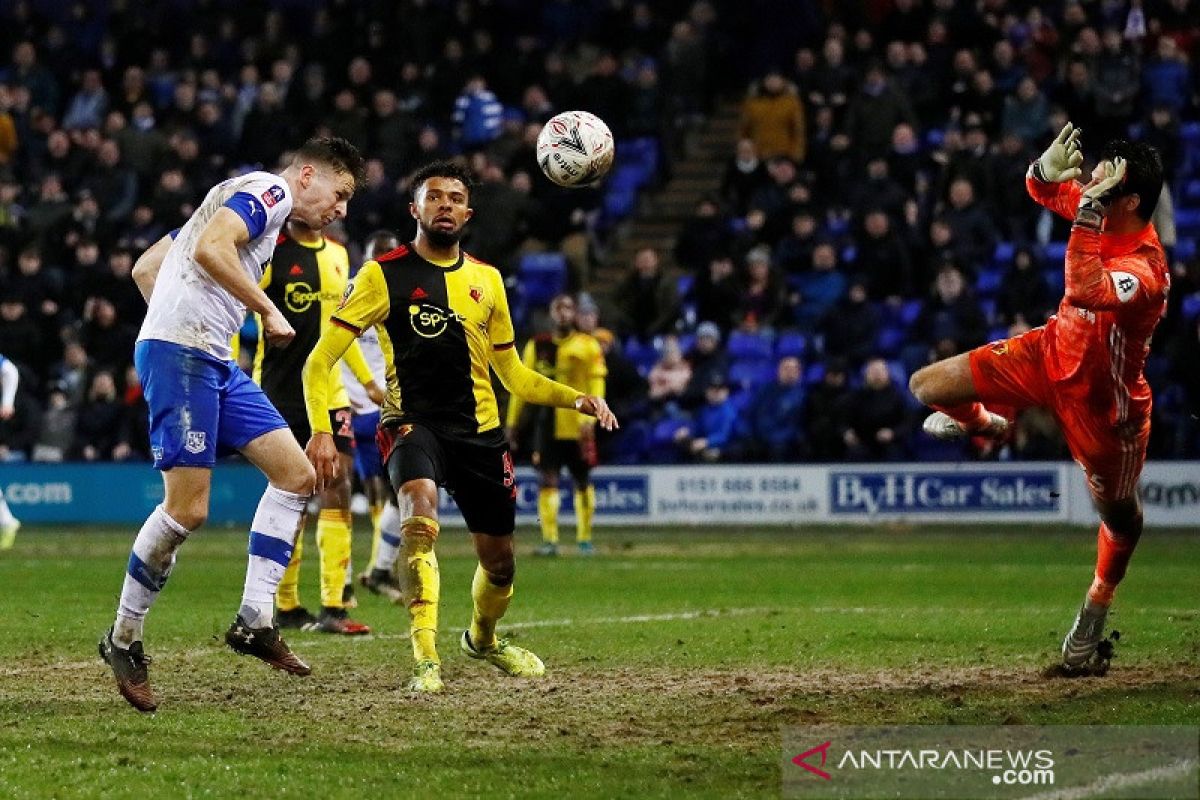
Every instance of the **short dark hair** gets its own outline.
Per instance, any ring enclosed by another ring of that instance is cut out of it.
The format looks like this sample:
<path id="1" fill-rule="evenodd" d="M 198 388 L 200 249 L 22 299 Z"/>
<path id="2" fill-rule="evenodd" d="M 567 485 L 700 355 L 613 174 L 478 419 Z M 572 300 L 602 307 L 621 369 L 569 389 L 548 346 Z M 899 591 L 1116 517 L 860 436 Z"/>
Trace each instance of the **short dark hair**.
<path id="1" fill-rule="evenodd" d="M 1140 201 L 1135 211 L 1142 220 L 1149 221 L 1153 214 L 1162 190 L 1164 176 L 1162 160 L 1157 150 L 1151 145 L 1141 142 L 1133 142 L 1123 139 L 1113 139 L 1105 145 L 1100 156 L 1102 160 L 1110 161 L 1117 156 L 1126 160 L 1126 174 L 1122 184 L 1111 193 L 1113 197 L 1138 196 Z"/>
<path id="2" fill-rule="evenodd" d="M 468 197 L 475 186 L 474 175 L 468 167 L 458 162 L 450 160 L 436 160 L 422 167 L 413 174 L 410 187 L 414 200 L 418 190 L 428 180 L 435 177 L 449 178 L 459 180 L 467 190 Z"/>
<path id="3" fill-rule="evenodd" d="M 365 181 L 365 162 L 358 148 L 347 140 L 339 137 L 312 137 L 296 150 L 293 163 L 297 162 L 316 161 L 332 167 L 336 170 L 351 175 L 357 188 Z"/>
<path id="4" fill-rule="evenodd" d="M 394 249 L 399 246 L 400 242 L 399 236 L 390 230 L 381 229 L 374 232 L 368 236 L 364 254 L 372 258 Z"/>

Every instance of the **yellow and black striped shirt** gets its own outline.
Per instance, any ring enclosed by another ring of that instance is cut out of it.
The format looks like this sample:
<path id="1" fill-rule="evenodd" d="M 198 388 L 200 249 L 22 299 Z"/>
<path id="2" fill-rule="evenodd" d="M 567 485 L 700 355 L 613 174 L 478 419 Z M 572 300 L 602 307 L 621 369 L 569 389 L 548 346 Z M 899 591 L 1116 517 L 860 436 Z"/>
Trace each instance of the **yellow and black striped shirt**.
<path id="1" fill-rule="evenodd" d="M 381 422 L 420 422 L 451 436 L 469 436 L 499 429 L 500 422 L 488 364 L 493 351 L 513 347 L 514 332 L 502 279 L 495 268 L 464 253 L 450 265 L 433 264 L 405 245 L 364 264 L 331 321 L 356 334 L 376 325 L 387 368 L 388 396 L 381 409 Z"/>

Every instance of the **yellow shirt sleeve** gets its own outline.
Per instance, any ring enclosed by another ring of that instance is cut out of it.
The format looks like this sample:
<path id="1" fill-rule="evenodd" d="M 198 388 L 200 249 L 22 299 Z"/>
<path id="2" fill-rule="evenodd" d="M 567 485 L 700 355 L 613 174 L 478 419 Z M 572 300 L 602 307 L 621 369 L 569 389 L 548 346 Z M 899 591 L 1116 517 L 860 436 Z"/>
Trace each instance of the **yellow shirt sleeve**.
<path id="1" fill-rule="evenodd" d="M 364 330 L 386 318 L 389 308 L 387 286 L 378 262 L 370 261 L 360 271 L 355 280 L 350 283 L 342 303 L 330 319 L 331 324 L 326 327 L 304 365 L 302 379 L 308 419 L 312 432 L 331 433 L 328 410 L 331 374 L 334 367 Z"/>
<path id="2" fill-rule="evenodd" d="M 510 348 L 515 345 L 515 333 L 503 280 L 498 272 L 494 270 L 489 270 L 489 276 L 492 283 L 492 295 L 495 301 L 488 324 L 489 339 L 495 349 Z"/>
<path id="3" fill-rule="evenodd" d="M 518 425 L 524 405 L 524 401 L 514 393 L 509 400 L 506 418 L 506 426 L 513 429 Z M 536 362 L 536 343 L 531 338 L 524 348 L 522 362 L 526 366 L 532 369 Z"/>

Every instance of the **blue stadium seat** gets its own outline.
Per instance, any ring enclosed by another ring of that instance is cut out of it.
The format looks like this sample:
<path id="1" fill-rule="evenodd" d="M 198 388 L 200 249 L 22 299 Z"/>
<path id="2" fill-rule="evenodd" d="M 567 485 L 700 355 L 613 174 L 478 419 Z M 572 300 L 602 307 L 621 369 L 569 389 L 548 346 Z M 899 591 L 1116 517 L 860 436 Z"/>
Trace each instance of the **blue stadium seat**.
<path id="1" fill-rule="evenodd" d="M 1189 122 L 1182 125 L 1180 129 L 1180 135 L 1186 149 L 1200 149 L 1200 122 Z"/>
<path id="2" fill-rule="evenodd" d="M 634 364 L 640 374 L 644 377 L 658 360 L 658 352 L 650 343 L 643 343 L 634 338 L 631 338 L 625 342 L 624 355 Z"/>
<path id="3" fill-rule="evenodd" d="M 628 217 L 635 211 L 637 203 L 637 189 L 617 187 L 613 186 L 605 194 L 603 202 L 603 210 L 606 221 L 610 224 L 614 224 Z"/>
<path id="4" fill-rule="evenodd" d="M 563 254 L 555 252 L 527 253 L 521 259 L 518 266 L 518 273 L 521 289 L 522 298 L 527 305 L 535 308 L 547 305 L 555 295 L 565 290 L 567 279 L 567 261 Z"/>
<path id="5" fill-rule="evenodd" d="M 856 261 L 857 255 L 857 249 L 853 244 L 845 246 L 841 253 L 841 260 L 843 264 L 852 264 Z"/>
<path id="6" fill-rule="evenodd" d="M 1181 311 L 1185 320 L 1190 320 L 1194 319 L 1200 315 L 1200 292 L 1195 292 L 1184 297 L 1181 306 Z"/>
<path id="7" fill-rule="evenodd" d="M 627 465 L 640 463 L 644 460 L 650 437 L 650 424 L 642 420 L 635 420 L 627 424 L 623 424 L 614 439 L 607 463 L 622 465 Z"/>
<path id="8" fill-rule="evenodd" d="M 1056 301 L 1063 296 L 1065 289 L 1065 275 L 1062 263 L 1058 265 L 1045 269 L 1044 275 L 1052 296 Z"/>
<path id="9" fill-rule="evenodd" d="M 989 328 L 987 335 L 988 341 L 993 341 L 1008 338 L 1008 327 L 1004 325 L 996 325 Z"/>
<path id="10" fill-rule="evenodd" d="M 687 297 L 691 292 L 695 282 L 695 276 L 692 274 L 682 274 L 677 279 L 677 291 L 679 297 Z"/>
<path id="11" fill-rule="evenodd" d="M 1014 258 L 1015 250 L 1013 243 L 1006 241 L 1001 241 L 997 243 L 994 251 L 992 261 L 993 265 L 997 267 L 1005 267 L 1011 264 Z"/>
<path id="12" fill-rule="evenodd" d="M 997 302 L 995 298 L 987 297 L 989 298 L 980 298 L 979 303 L 980 307 L 983 312 L 985 317 L 989 322 L 995 319 L 997 314 Z"/>
<path id="13" fill-rule="evenodd" d="M 619 189 L 636 191 L 651 181 L 652 175 L 649 170 L 640 164 L 635 163 L 617 166 L 607 179 L 607 187 L 610 191 Z"/>
<path id="14" fill-rule="evenodd" d="M 916 320 L 923 309 L 923 301 L 919 299 L 911 299 L 903 302 L 900 308 L 900 322 L 906 328 L 910 327 Z"/>
<path id="15" fill-rule="evenodd" d="M 752 390 L 769 382 L 775 378 L 776 366 L 772 361 L 759 359 L 748 359 L 733 362 L 730 367 L 728 377 L 730 384 L 743 390 Z"/>
<path id="16" fill-rule="evenodd" d="M 1180 236 L 1196 236 L 1200 235 L 1200 208 L 1177 208 L 1175 214 L 1175 219 L 1177 231 Z"/>
<path id="17" fill-rule="evenodd" d="M 803 359 L 807 351 L 807 338 L 803 333 L 783 333 L 776 339 L 775 352 L 776 358 L 782 358 L 788 356 L 794 356 Z"/>
<path id="18" fill-rule="evenodd" d="M 808 366 L 805 370 L 802 381 L 805 386 L 811 386 L 819 383 L 823 380 L 825 373 L 825 365 L 821 361 Z"/>
<path id="19" fill-rule="evenodd" d="M 905 341 L 905 333 L 904 329 L 896 326 L 884 326 L 879 331 L 876 338 L 875 346 L 879 353 L 886 356 L 893 356 L 898 354 Z"/>
<path id="20" fill-rule="evenodd" d="M 1043 258 L 1047 266 L 1061 270 L 1066 250 L 1066 242 L 1049 242 L 1044 245 L 1042 252 Z"/>
<path id="21" fill-rule="evenodd" d="M 634 139 L 621 141 L 616 144 L 615 151 L 618 165 L 635 164 L 642 169 L 652 174 L 657 172 L 659 159 L 657 140 L 652 137 L 642 137 Z"/>
<path id="22" fill-rule="evenodd" d="M 1186 237 L 1178 239 L 1174 252 L 1174 258 L 1183 261 L 1190 261 L 1196 257 L 1198 251 L 1200 251 L 1200 244 L 1195 237 Z"/>
<path id="23" fill-rule="evenodd" d="M 1004 273 L 1001 268 L 994 267 L 986 268 L 980 270 L 976 284 L 976 291 L 979 296 L 985 298 L 993 297 L 998 291 L 1003 281 Z"/>
<path id="24" fill-rule="evenodd" d="M 749 333 L 740 331 L 735 331 L 730 334 L 726 348 L 728 354 L 731 360 L 770 359 L 773 351 L 772 337 L 768 334 Z"/>
<path id="25" fill-rule="evenodd" d="M 1189 201 L 1189 204 L 1200 204 L 1200 179 L 1192 179 L 1187 182 L 1183 189 L 1182 195 L 1185 200 Z"/>

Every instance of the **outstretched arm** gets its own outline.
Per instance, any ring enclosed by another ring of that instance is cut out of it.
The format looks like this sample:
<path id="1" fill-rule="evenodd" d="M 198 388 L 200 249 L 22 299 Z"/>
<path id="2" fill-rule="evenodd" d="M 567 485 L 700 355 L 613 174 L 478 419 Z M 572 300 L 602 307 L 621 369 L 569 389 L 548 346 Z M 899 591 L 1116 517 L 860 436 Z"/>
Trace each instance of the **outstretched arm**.
<path id="1" fill-rule="evenodd" d="M 505 387 L 514 395 L 528 403 L 563 408 L 573 408 L 581 412 L 597 418 L 602 427 L 610 431 L 616 427 L 618 422 L 603 399 L 589 395 L 585 395 L 570 387 L 547 378 L 523 365 L 510 344 L 494 350 L 490 361 Z"/>

